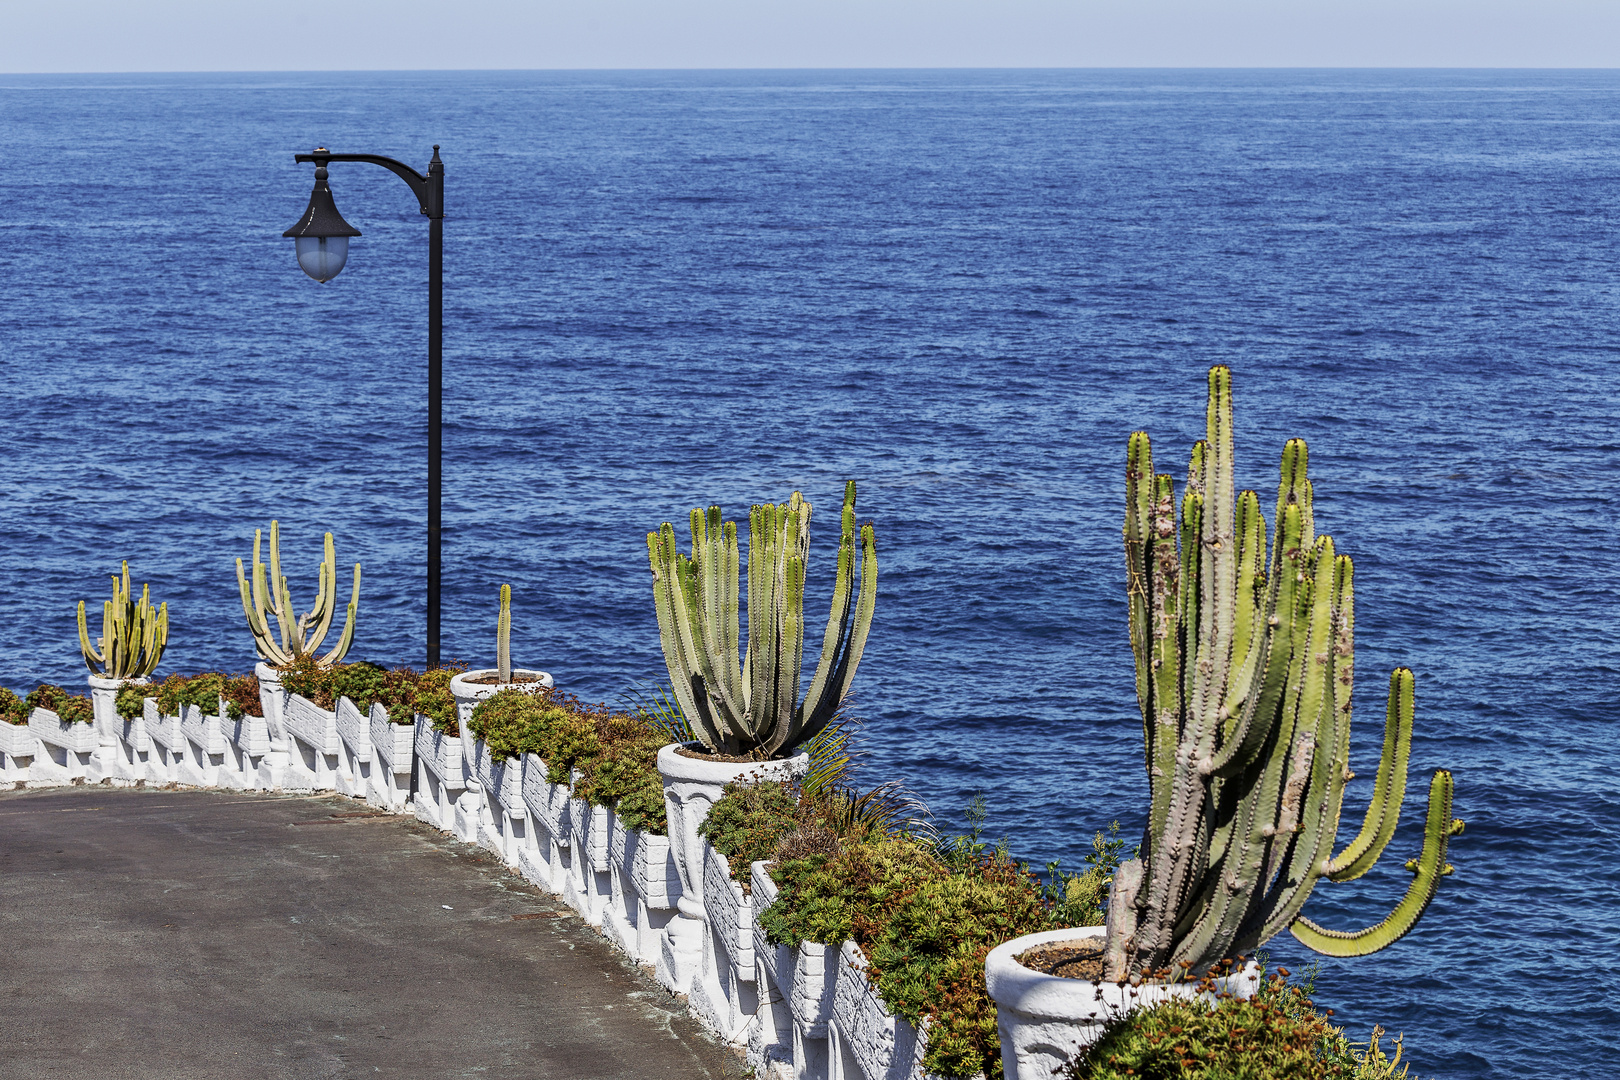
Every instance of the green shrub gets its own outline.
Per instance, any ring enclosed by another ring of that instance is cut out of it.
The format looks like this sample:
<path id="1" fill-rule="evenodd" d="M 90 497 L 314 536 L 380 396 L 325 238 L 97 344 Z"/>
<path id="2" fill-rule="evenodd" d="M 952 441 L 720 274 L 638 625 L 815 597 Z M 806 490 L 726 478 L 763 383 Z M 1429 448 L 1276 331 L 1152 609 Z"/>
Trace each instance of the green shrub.
<path id="1" fill-rule="evenodd" d="M 629 827 L 661 835 L 667 830 L 661 779 L 656 768 L 656 752 L 670 740 L 659 724 L 643 715 L 611 711 L 602 706 L 587 706 L 574 697 L 551 690 L 532 690 L 511 686 L 477 704 L 469 720 L 469 730 L 484 741 L 493 759 L 502 760 L 533 752 L 545 764 L 549 783 L 569 783 L 576 769 L 580 776 L 573 786 L 573 796 L 614 810 Z"/>
<path id="2" fill-rule="evenodd" d="M 0 687 L 0 721 L 18 726 L 25 725 L 28 721 L 31 710 L 14 692 L 4 687 Z"/>
<path id="3" fill-rule="evenodd" d="M 497 761 L 504 761 L 520 755 L 530 727 L 541 722 L 547 707 L 547 700 L 540 694 L 521 687 L 502 688 L 496 694 L 479 702 L 472 711 L 468 730 L 484 741 L 492 758 Z"/>
<path id="4" fill-rule="evenodd" d="M 732 878 L 750 890 L 751 865 L 753 861 L 774 858 L 778 843 L 798 825 L 800 790 L 797 785 L 778 781 L 728 784 L 697 831 L 729 860 Z"/>
<path id="5" fill-rule="evenodd" d="M 232 720 L 239 720 L 246 716 L 263 717 L 263 709 L 260 684 L 256 675 L 224 676 L 221 687 L 221 695 L 224 699 L 227 717 Z"/>
<path id="6" fill-rule="evenodd" d="M 292 662 L 277 668 L 284 691 L 303 697 L 322 710 L 331 710 L 336 706 L 332 686 L 333 676 L 339 666 L 323 666 L 312 656 L 296 656 Z"/>
<path id="7" fill-rule="evenodd" d="M 662 779 L 656 763 L 658 751 L 669 742 L 666 732 L 637 715 L 614 713 L 598 721 L 596 754 L 575 764 L 581 775 L 575 793 L 592 803 L 612 808 L 629 828 L 661 835 L 667 832 Z"/>
<path id="8" fill-rule="evenodd" d="M 1314 965 L 1303 984 L 1290 984 L 1286 967 L 1262 983 L 1251 1000 L 1219 995 L 1217 1001 L 1177 999 L 1148 1008 L 1136 1008 L 1107 1025 L 1100 1040 L 1066 1068 L 1071 1080 L 1324 1080 L 1405 1080 L 1409 1065 L 1401 1065 L 1402 1043 L 1397 1038 L 1394 1059 L 1387 1058 L 1379 1044 L 1384 1029 L 1375 1027 L 1367 1044 L 1358 1048 L 1331 1021 L 1332 1011 L 1318 1012 L 1309 996 L 1314 984 Z"/>
<path id="9" fill-rule="evenodd" d="M 795 946 L 806 939 L 835 947 L 853 938 L 869 959 L 868 975 L 889 1010 L 920 1026 L 925 1015 L 933 1018 L 923 1069 L 942 1076 L 969 1076 L 982 1072 L 990 1080 L 1002 1075 L 995 1014 L 985 986 L 984 959 L 995 945 L 1016 936 L 1053 928 L 1052 913 L 1037 879 L 998 851 L 947 864 L 936 847 L 919 838 L 900 834 L 855 841 L 833 841 L 837 850 L 779 862 L 772 873 L 781 891 L 778 901 L 756 916 L 771 942 Z M 777 850 L 793 836 L 785 834 Z"/>
<path id="10" fill-rule="evenodd" d="M 115 700 L 115 710 L 120 717 L 126 721 L 131 721 L 143 715 L 144 711 L 144 700 L 152 688 L 146 685 L 126 684 L 119 688 Z"/>
<path id="11" fill-rule="evenodd" d="M 454 664 L 429 669 L 418 677 L 414 691 L 410 695 L 409 705 L 413 712 L 428 718 L 434 731 L 452 737 L 459 737 L 460 731 L 455 699 L 450 690 L 450 683 L 454 676 L 467 670 L 466 665 Z M 394 710 L 390 707 L 390 719 L 394 718 Z"/>
<path id="12" fill-rule="evenodd" d="M 24 704 L 30 711 L 34 708 L 42 708 L 55 712 L 63 722 L 91 724 L 94 720 L 92 703 L 87 696 L 72 694 L 63 688 L 53 684 L 41 684 L 24 698 Z"/>

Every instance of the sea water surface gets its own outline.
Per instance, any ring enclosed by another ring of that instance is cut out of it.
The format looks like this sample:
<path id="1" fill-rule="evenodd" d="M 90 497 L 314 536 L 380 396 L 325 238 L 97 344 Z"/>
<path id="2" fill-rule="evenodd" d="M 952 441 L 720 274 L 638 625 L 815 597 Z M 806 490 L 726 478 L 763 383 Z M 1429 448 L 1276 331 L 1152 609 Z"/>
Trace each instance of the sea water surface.
<path id="1" fill-rule="evenodd" d="M 856 685 L 869 782 L 902 777 L 954 828 L 975 792 L 1018 857 L 1077 866 L 1097 829 L 1140 830 L 1146 793 L 1125 616 L 1121 538 L 1125 440 L 1142 427 L 1178 474 L 1202 425 L 1206 367 L 1234 368 L 1239 482 L 1268 493 L 1285 438 L 1309 440 L 1319 528 L 1357 560 L 1359 679 L 1347 837 L 1371 788 L 1389 669 L 1412 666 L 1419 694 L 1409 802 L 1392 851 L 1359 883 L 1319 887 L 1306 912 L 1337 928 L 1376 922 L 1406 888 L 1429 772 L 1450 767 L 1467 831 L 1451 847 L 1455 872 L 1415 933 L 1376 957 L 1322 964 L 1318 998 L 1360 1039 L 1376 1023 L 1404 1036 L 1415 1077 L 1606 1077 L 1617 1055 L 1620 936 L 1620 751 L 1616 750 L 1620 432 L 1620 72 L 862 71 L 0 76 L 0 297 L 0 683 L 80 682 L 74 604 L 98 608 L 121 558 L 171 609 L 167 671 L 251 667 L 233 564 L 274 516 L 296 597 L 310 601 L 322 530 L 335 533 L 343 593 L 353 561 L 365 564 L 355 658 L 421 663 L 424 620 L 426 222 L 397 178 L 369 165 L 332 166 L 336 205 L 361 230 L 343 275 L 322 287 L 300 274 L 283 232 L 305 207 L 312 171 L 292 157 L 315 146 L 446 162 L 445 654 L 490 664 L 498 584 L 514 586 L 514 656 L 589 699 L 611 699 L 665 677 L 650 598 L 644 534 L 712 501 L 744 521 L 748 505 L 802 491 L 814 505 L 811 625 L 825 612 L 842 481 L 859 480 L 859 517 L 875 521 L 882 570 L 876 621 Z M 1297 969 L 1309 956 L 1284 934 L 1272 953 Z"/>

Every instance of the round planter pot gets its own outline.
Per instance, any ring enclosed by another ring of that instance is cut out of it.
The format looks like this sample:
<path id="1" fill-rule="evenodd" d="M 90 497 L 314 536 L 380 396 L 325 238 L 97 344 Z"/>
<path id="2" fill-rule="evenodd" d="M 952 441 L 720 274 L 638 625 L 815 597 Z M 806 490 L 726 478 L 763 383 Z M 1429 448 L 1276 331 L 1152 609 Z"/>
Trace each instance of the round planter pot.
<path id="1" fill-rule="evenodd" d="M 476 683 L 471 680 L 498 677 L 498 669 L 479 669 L 456 675 L 451 679 L 450 688 L 457 703 L 458 718 L 462 727 L 462 736 L 464 743 L 470 743 L 470 734 L 466 727 L 473 709 L 478 702 L 492 696 L 500 690 L 515 686 L 529 688 L 541 687 L 547 689 L 554 688 L 554 679 L 550 674 L 535 670 L 513 668 L 513 679 L 523 678 L 531 681 L 501 684 L 497 683 Z"/>
<path id="2" fill-rule="evenodd" d="M 115 679 L 89 675 L 87 679 L 90 689 L 94 720 L 99 746 L 91 763 L 88 778 L 89 783 L 105 782 L 126 783 L 141 777 L 133 764 L 121 769 L 122 742 L 126 741 L 126 728 L 132 728 L 131 734 L 145 734 L 140 720 L 129 726 L 116 712 L 116 697 L 121 688 L 127 685 L 149 685 L 148 678 Z M 128 741 L 133 749 L 139 741 L 138 735 Z"/>
<path id="3" fill-rule="evenodd" d="M 727 784 L 740 781 L 786 780 L 802 776 L 808 771 L 809 757 L 803 750 L 789 758 L 760 762 L 730 762 L 680 754 L 680 750 L 701 750 L 699 742 L 665 745 L 656 758 L 664 789 L 670 847 L 683 891 L 677 903 L 677 914 L 666 927 L 657 968 L 660 982 L 679 993 L 688 993 L 692 974 L 701 953 L 701 933 L 705 913 L 703 903 L 703 842 L 696 832 Z"/>
<path id="4" fill-rule="evenodd" d="M 987 990 L 996 1007 L 1005 1080 L 1047 1080 L 1099 1038 L 1105 1023 L 1139 1005 L 1153 1005 L 1175 997 L 1199 997 L 1195 983 L 1124 985 L 1050 975 L 1021 965 L 1015 957 L 1038 946 L 1084 938 L 1102 938 L 1107 933 L 1103 926 L 1048 931 L 1015 938 L 993 949 L 986 959 Z M 1238 997 L 1251 997 L 1259 981 L 1259 966 L 1251 962 L 1238 972 L 1216 981 L 1217 988 Z"/>

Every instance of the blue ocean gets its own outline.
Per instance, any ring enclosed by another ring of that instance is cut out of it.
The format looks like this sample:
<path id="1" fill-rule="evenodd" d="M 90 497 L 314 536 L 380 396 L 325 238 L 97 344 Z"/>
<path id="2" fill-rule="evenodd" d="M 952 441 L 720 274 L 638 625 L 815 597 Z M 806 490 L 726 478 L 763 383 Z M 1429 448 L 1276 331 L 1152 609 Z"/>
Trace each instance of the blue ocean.
<path id="1" fill-rule="evenodd" d="M 875 521 L 881 570 L 876 620 L 855 687 L 866 783 L 904 779 L 951 829 L 983 792 L 991 834 L 1032 864 L 1077 867 L 1098 829 L 1137 835 L 1147 799 L 1125 613 L 1122 531 L 1126 438 L 1143 428 L 1178 475 L 1202 430 L 1206 368 L 1234 368 L 1239 483 L 1269 495 L 1286 438 L 1308 440 L 1320 530 L 1356 559 L 1359 680 L 1346 839 L 1372 790 L 1389 669 L 1417 672 L 1417 720 L 1407 812 L 1389 855 L 1361 882 L 1318 887 L 1306 913 L 1340 929 L 1377 922 L 1405 890 L 1429 772 L 1450 767 L 1467 831 L 1451 845 L 1456 872 L 1413 934 L 1375 957 L 1321 964 L 1317 1001 L 1362 1040 L 1376 1023 L 1403 1037 L 1414 1078 L 1607 1077 L 1620 1050 L 1620 757 L 1616 727 L 1620 641 L 1620 72 L 1444 71 L 808 71 L 0 76 L 0 242 L 6 278 L 0 306 L 0 682 L 23 691 L 42 679 L 82 684 L 73 609 L 99 606 L 122 559 L 172 614 L 166 671 L 252 667 L 233 565 L 275 517 L 296 600 L 312 600 L 323 531 L 334 532 L 344 598 L 352 562 L 364 564 L 355 658 L 421 664 L 425 615 L 427 223 L 398 179 L 367 164 L 331 167 L 337 208 L 362 231 L 339 278 L 320 286 L 301 273 L 286 239 L 311 190 L 310 148 L 390 154 L 423 169 L 436 142 L 445 162 L 445 655 L 491 664 L 499 584 L 513 585 L 513 656 L 588 699 L 610 701 L 665 678 L 651 600 L 645 533 L 715 502 L 733 519 L 799 489 L 814 505 L 809 616 L 818 627 L 828 601 L 842 483 L 859 481 L 858 516 Z M 1298 973 L 1311 957 L 1285 934 L 1271 955 Z"/>

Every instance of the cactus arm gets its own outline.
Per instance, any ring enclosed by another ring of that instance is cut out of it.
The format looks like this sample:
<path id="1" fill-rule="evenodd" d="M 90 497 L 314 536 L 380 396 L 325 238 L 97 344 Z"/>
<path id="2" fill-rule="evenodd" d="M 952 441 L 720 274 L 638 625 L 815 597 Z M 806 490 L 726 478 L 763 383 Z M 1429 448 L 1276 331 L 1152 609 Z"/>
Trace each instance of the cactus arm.
<path id="1" fill-rule="evenodd" d="M 1164 731 L 1156 735 L 1155 768 L 1150 777 L 1151 806 L 1146 838 L 1160 838 L 1160 844 L 1144 843 L 1145 882 L 1138 931 L 1137 963 L 1156 968 L 1167 953 L 1180 906 L 1192 884 L 1194 859 L 1204 853 L 1194 852 L 1206 787 L 1196 773 L 1197 731 L 1186 730 L 1197 722 L 1184 705 L 1194 700 L 1194 663 L 1183 664 L 1177 735 Z M 1188 484 L 1181 506 L 1181 538 L 1180 623 L 1185 640 L 1192 641 L 1198 630 L 1197 608 L 1200 589 L 1203 498 L 1195 486 L 1202 488 L 1203 443 L 1194 446 Z"/>
<path id="2" fill-rule="evenodd" d="M 781 556 L 778 508 L 775 504 L 755 504 L 750 510 L 749 555 L 750 572 L 748 624 L 749 636 L 749 667 L 748 702 L 749 722 L 757 727 L 763 726 L 770 713 L 780 659 L 779 645 L 780 567 Z M 739 730 L 739 738 L 746 738 L 746 731 Z"/>
<path id="3" fill-rule="evenodd" d="M 849 692 L 859 666 L 874 618 L 879 566 L 876 554 L 875 529 L 870 523 L 860 526 L 859 592 L 851 622 L 851 628 L 834 666 L 830 691 L 822 696 L 820 706 L 799 734 L 800 741 L 805 742 L 817 736 L 833 718 Z"/>
<path id="4" fill-rule="evenodd" d="M 1404 799 L 1414 711 L 1414 677 L 1409 669 L 1397 668 L 1391 677 L 1383 747 L 1373 794 L 1357 836 L 1340 854 L 1329 861 L 1325 875 L 1335 882 L 1355 880 L 1372 868 L 1393 836 Z"/>
<path id="5" fill-rule="evenodd" d="M 500 684 L 512 682 L 510 651 L 510 607 L 511 589 L 509 584 L 502 584 L 499 593 L 499 606 L 497 622 L 497 677 Z"/>
<path id="6" fill-rule="evenodd" d="M 317 662 L 324 667 L 341 662 L 351 647 L 356 629 L 358 600 L 361 580 L 361 564 L 356 562 L 350 600 L 347 606 L 344 628 L 337 644 Z M 335 598 L 335 586 L 333 592 Z"/>
<path id="7" fill-rule="evenodd" d="M 150 651 L 148 663 L 145 670 L 139 673 L 143 677 L 149 675 L 153 672 L 160 661 L 166 645 L 169 624 L 166 601 L 159 606 L 154 623 L 153 634 L 153 647 Z"/>
<path id="8" fill-rule="evenodd" d="M 309 613 L 299 620 L 300 639 L 299 652 L 306 655 L 313 655 L 324 641 L 330 627 L 336 607 L 335 549 L 332 535 L 329 531 L 324 538 L 324 557 L 318 569 L 318 586 L 315 602 Z"/>
<path id="9" fill-rule="evenodd" d="M 1221 734 L 1223 747 L 1229 743 L 1241 723 L 1243 706 L 1251 690 L 1265 635 L 1258 625 L 1262 618 L 1261 608 L 1264 597 L 1259 593 L 1265 584 L 1266 547 L 1265 523 L 1260 513 L 1258 497 L 1251 491 L 1244 491 L 1239 498 L 1234 528 L 1238 542 L 1236 592 L 1232 650 L 1232 673 L 1222 707 L 1226 718 Z"/>
<path id="10" fill-rule="evenodd" d="M 262 596 L 257 587 L 263 572 L 256 556 L 254 566 L 255 581 L 250 598 L 250 587 L 244 573 L 243 560 L 237 558 L 237 568 L 239 587 L 244 613 L 259 656 L 273 665 L 280 665 L 288 661 L 276 646 L 263 616 Z"/>
<path id="11" fill-rule="evenodd" d="M 1302 944 L 1316 952 L 1335 957 L 1351 957 L 1367 955 L 1393 944 L 1414 927 L 1436 895 L 1440 878 L 1452 873 L 1452 867 L 1445 862 L 1450 836 L 1461 833 L 1463 822 L 1451 818 L 1453 780 L 1449 771 L 1442 769 L 1435 772 L 1430 784 L 1423 847 L 1419 857 L 1407 863 L 1407 867 L 1415 876 L 1405 895 L 1388 916 L 1377 924 L 1359 931 L 1349 932 L 1327 929 L 1302 916 L 1290 926 L 1290 931 Z"/>
<path id="12" fill-rule="evenodd" d="M 92 674 L 98 674 L 103 668 L 104 658 L 91 644 L 88 633 L 85 602 L 80 600 L 77 609 L 77 624 L 83 658 Z"/>
<path id="13" fill-rule="evenodd" d="M 1154 478 L 1152 545 L 1149 555 L 1149 587 L 1153 727 L 1149 730 L 1148 765 L 1151 804 L 1149 826 L 1156 836 L 1168 812 L 1170 788 L 1182 712 L 1183 648 L 1180 630 L 1181 577 L 1183 568 L 1177 545 L 1173 478 L 1165 473 Z"/>
<path id="14" fill-rule="evenodd" d="M 1230 370 L 1219 364 L 1209 370 L 1209 390 L 1206 414 L 1206 452 L 1204 470 L 1204 509 L 1199 540 L 1201 549 L 1198 652 L 1195 668 L 1196 695 L 1190 702 L 1198 717 L 1200 758 L 1212 751 L 1221 726 L 1220 714 L 1231 669 L 1235 624 L 1238 553 L 1234 530 L 1232 416 Z"/>
<path id="15" fill-rule="evenodd" d="M 672 524 L 665 522 L 659 531 L 648 533 L 649 562 L 653 577 L 654 606 L 662 647 L 671 681 L 672 692 L 680 709 L 703 744 L 712 750 L 717 750 L 722 741 L 709 713 L 706 696 L 700 704 L 701 682 L 690 659 L 689 626 L 685 613 L 677 566 L 681 561 Z"/>
<path id="16" fill-rule="evenodd" d="M 840 520 L 840 537 L 835 567 L 834 590 L 817 666 L 801 707 L 799 723 L 802 729 L 818 723 L 836 711 L 839 701 L 830 695 L 835 667 L 849 640 L 851 610 L 856 585 L 855 551 L 856 525 L 855 514 L 856 484 L 851 479 L 846 484 Z"/>
<path id="17" fill-rule="evenodd" d="M 1151 443 L 1146 431 L 1132 433 L 1128 444 L 1126 476 L 1126 516 L 1124 525 L 1129 635 L 1135 661 L 1136 689 L 1143 726 L 1146 769 L 1152 770 L 1153 725 L 1155 709 L 1153 697 L 1153 617 L 1150 600 L 1148 558 L 1153 543 L 1155 476 L 1152 469 Z"/>
<path id="18" fill-rule="evenodd" d="M 678 579 L 683 593 L 691 653 L 690 658 L 696 672 L 701 675 L 711 716 L 721 736 L 721 745 L 713 748 L 729 754 L 746 726 L 744 718 L 748 704 L 747 697 L 738 695 L 738 680 L 734 679 L 736 656 L 727 657 L 721 644 L 726 633 L 719 628 L 727 616 L 725 601 L 727 591 L 720 578 L 730 561 L 729 548 L 735 544 L 735 525 L 722 522 L 720 507 L 711 505 L 706 513 L 695 509 L 691 515 L 692 557 L 682 563 L 684 571 Z"/>

